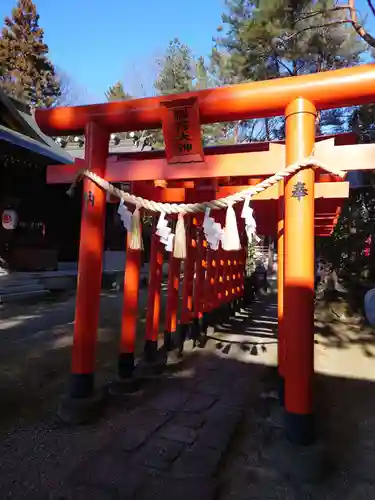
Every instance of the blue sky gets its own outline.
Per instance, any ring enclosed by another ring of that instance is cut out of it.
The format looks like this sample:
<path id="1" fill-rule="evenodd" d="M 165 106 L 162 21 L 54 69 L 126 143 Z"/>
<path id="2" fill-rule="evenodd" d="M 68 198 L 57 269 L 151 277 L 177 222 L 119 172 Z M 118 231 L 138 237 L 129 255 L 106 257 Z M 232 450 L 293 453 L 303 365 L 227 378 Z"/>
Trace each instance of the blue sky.
<path id="1" fill-rule="evenodd" d="M 140 80 L 145 88 L 145 93 L 149 93 L 155 74 L 155 57 L 162 54 L 169 41 L 175 36 L 188 45 L 196 55 L 208 55 L 212 46 L 212 38 L 221 22 L 221 14 L 224 10 L 224 0 L 66 0 L 60 3 L 53 0 L 35 0 L 40 16 L 40 24 L 45 31 L 45 39 L 49 46 L 51 59 L 58 67 L 69 75 L 77 91 L 81 93 L 85 101 L 99 102 L 104 100 L 104 93 L 107 88 L 118 80 L 123 80 L 131 93 L 141 95 L 143 91 L 139 84 Z M 0 22 L 5 16 L 10 14 L 17 0 L 0 0 Z M 369 13 L 366 0 L 357 0 L 359 9 L 363 15 Z M 375 35 L 375 19 L 368 26 L 372 28 Z"/>
<path id="2" fill-rule="evenodd" d="M 155 69 L 155 56 L 162 54 L 170 39 L 177 36 L 197 54 L 206 54 L 210 51 L 213 36 L 220 22 L 225 0 L 66 0 L 59 2 L 52 0 L 35 0 L 40 16 L 40 24 L 45 31 L 45 39 L 50 49 L 50 56 L 54 63 L 70 75 L 76 84 L 86 89 L 90 100 L 103 101 L 105 90 L 119 79 L 123 80 L 131 87 L 138 87 L 137 81 L 142 80 L 145 85 L 149 84 Z M 17 0 L 0 0 L 0 20 L 10 13 Z M 139 94 L 143 90 L 136 88 L 132 90 Z"/>

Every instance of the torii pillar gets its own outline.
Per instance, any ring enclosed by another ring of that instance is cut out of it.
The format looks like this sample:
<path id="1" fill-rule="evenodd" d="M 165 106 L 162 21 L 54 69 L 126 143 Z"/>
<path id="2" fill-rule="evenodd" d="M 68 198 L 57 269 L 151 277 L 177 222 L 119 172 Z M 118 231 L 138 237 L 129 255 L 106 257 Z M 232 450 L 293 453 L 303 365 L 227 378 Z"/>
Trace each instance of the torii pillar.
<path id="1" fill-rule="evenodd" d="M 106 200 L 105 192 L 89 179 L 85 178 L 83 182 L 83 198 L 79 252 L 79 261 L 72 359 L 72 369 L 70 389 L 70 395 L 75 398 L 85 398 L 92 395 L 94 388 L 95 356 L 99 318 L 100 299 L 102 276 L 102 261 L 104 237 Z M 86 167 L 98 175 L 104 177 L 109 144 L 109 134 L 102 126 L 95 123 L 88 123 L 85 128 L 85 155 Z"/>
<path id="2" fill-rule="evenodd" d="M 285 398 L 285 380 L 284 376 L 285 354 L 285 336 L 283 327 L 284 291 L 284 203 L 285 195 L 284 197 L 285 184 L 284 179 L 279 181 L 278 190 L 278 212 L 277 235 L 277 275 L 278 323 L 278 368 L 279 382 L 278 393 L 281 406 L 284 406 Z"/>
<path id="3" fill-rule="evenodd" d="M 309 444 L 314 440 L 313 401 L 312 391 L 314 364 L 314 191 L 315 172 L 312 168 L 305 168 L 288 178 L 285 184 L 284 271 L 284 292 L 283 331 L 285 338 L 285 362 L 284 366 L 285 388 L 286 434 L 289 441 L 296 444 Z M 286 165 L 291 164 L 310 156 L 314 147 L 315 137 L 316 109 L 312 103 L 302 98 L 297 98 L 288 105 L 285 112 L 286 122 Z"/>

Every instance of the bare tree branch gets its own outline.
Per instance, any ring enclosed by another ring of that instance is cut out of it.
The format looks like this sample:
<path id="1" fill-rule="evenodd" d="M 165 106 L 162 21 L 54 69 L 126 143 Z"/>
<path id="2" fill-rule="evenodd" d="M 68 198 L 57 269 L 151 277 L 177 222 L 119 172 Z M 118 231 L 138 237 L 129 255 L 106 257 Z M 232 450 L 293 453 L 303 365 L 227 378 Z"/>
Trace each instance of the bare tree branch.
<path id="1" fill-rule="evenodd" d="M 357 11 L 355 5 L 355 0 L 348 0 L 348 5 L 338 5 L 326 11 L 316 11 L 308 13 L 300 17 L 296 22 L 297 23 L 309 19 L 318 15 L 341 11 L 348 11 L 349 13 L 350 19 L 346 19 L 328 22 L 328 23 L 319 24 L 310 26 L 297 31 L 283 38 L 285 41 L 289 41 L 302 33 L 310 30 L 328 27 L 341 24 L 350 23 L 361 38 L 369 45 L 375 49 L 375 39 L 364 27 L 358 20 Z M 366 0 L 373 14 L 375 15 L 375 8 L 371 0 Z"/>
<path id="2" fill-rule="evenodd" d="M 314 26 L 309 26 L 299 30 L 298 31 L 291 34 L 284 38 L 284 40 L 289 41 L 294 38 L 303 33 L 309 31 L 313 29 L 319 29 L 328 27 L 341 24 L 349 23 L 353 24 L 351 20 L 341 20 L 337 21 L 332 21 L 327 23 L 312 25 Z"/>
<path id="3" fill-rule="evenodd" d="M 61 90 L 61 94 L 57 101 L 56 100 L 55 106 L 70 106 L 82 104 L 86 93 L 84 89 L 76 85 L 75 84 L 67 73 L 61 70 L 57 69 L 57 74 Z"/>
<path id="4" fill-rule="evenodd" d="M 373 3 L 372 4 L 372 0 L 367 0 L 368 5 L 373 15 L 375 16 L 375 7 Z"/>
<path id="5" fill-rule="evenodd" d="M 300 16 L 295 22 L 296 25 L 299 22 L 304 21 L 313 17 L 320 15 L 326 14 L 328 12 L 334 12 L 346 10 L 349 8 L 347 5 L 338 5 L 328 10 L 321 10 L 310 12 L 307 13 Z"/>
<path id="6" fill-rule="evenodd" d="M 290 76 L 294 76 L 294 72 L 282 61 L 278 58 L 277 57 L 273 57 L 273 58 L 275 62 L 277 58 L 277 63 L 283 67 L 288 73 Z"/>
<path id="7" fill-rule="evenodd" d="M 357 12 L 355 8 L 355 0 L 348 0 L 348 8 L 350 13 L 350 17 L 354 28 L 360 37 L 365 41 L 372 47 L 375 48 L 375 38 L 370 34 L 365 29 L 358 21 L 357 14 Z"/>

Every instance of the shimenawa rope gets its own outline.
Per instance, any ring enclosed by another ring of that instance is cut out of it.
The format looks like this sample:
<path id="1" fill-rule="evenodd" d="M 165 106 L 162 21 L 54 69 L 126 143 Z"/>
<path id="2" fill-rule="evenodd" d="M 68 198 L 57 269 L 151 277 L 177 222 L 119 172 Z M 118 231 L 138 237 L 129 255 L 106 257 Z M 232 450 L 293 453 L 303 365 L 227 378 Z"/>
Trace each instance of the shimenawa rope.
<path id="1" fill-rule="evenodd" d="M 319 168 L 344 179 L 346 172 L 329 167 L 315 159 L 313 153 L 309 157 L 288 166 L 284 170 L 280 171 L 257 184 L 232 195 L 222 198 L 205 202 L 184 204 L 184 203 L 177 204 L 161 203 L 149 200 L 127 193 L 113 185 L 104 179 L 87 169 L 83 169 L 77 173 L 76 177 L 67 192 L 69 196 L 73 195 L 75 188 L 79 181 L 86 177 L 92 181 L 105 191 L 127 203 L 143 208 L 148 211 L 168 214 L 191 213 L 203 212 L 208 208 L 215 210 L 225 208 L 229 205 L 243 201 L 248 195 L 252 196 L 261 192 L 301 169 L 308 167 Z"/>

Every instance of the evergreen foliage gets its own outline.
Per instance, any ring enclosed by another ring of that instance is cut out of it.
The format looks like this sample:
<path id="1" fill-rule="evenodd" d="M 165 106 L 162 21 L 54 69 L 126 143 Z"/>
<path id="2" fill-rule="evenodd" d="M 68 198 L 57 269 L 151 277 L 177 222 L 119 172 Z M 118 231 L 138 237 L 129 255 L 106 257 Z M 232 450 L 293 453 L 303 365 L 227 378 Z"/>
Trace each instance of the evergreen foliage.
<path id="1" fill-rule="evenodd" d="M 120 101 L 127 100 L 131 99 L 131 98 L 130 94 L 125 91 L 124 88 L 123 84 L 120 80 L 114 84 L 115 85 L 109 87 L 108 91 L 105 94 L 107 101 L 111 102 L 114 101 Z"/>
<path id="2" fill-rule="evenodd" d="M 358 64 L 365 47 L 359 40 L 351 26 L 346 24 L 334 24 L 326 26 L 337 13 L 332 11 L 335 0 L 226 0 L 227 11 L 223 16 L 223 25 L 218 28 L 218 35 L 211 59 L 214 71 L 220 81 L 236 83 L 245 81 L 270 79 L 324 71 Z M 263 125 L 258 121 L 243 124 L 243 133 L 251 140 L 270 140 L 283 138 L 284 132 L 283 119 L 274 119 L 263 120 Z M 336 131 L 343 128 L 348 116 L 347 110 L 334 110 L 320 114 L 318 125 L 318 133 L 329 129 Z"/>
<path id="3" fill-rule="evenodd" d="M 188 92 L 192 87 L 192 82 L 194 77 L 193 68 L 194 63 L 191 52 L 188 46 L 184 44 L 177 38 L 174 38 L 168 45 L 165 55 L 156 61 L 159 68 L 159 72 L 156 80 L 154 86 L 159 95 L 165 95 L 173 93 L 177 93 Z"/>
<path id="4" fill-rule="evenodd" d="M 44 41 L 44 31 L 39 25 L 39 16 L 36 9 L 36 5 L 30 0 L 19 0 L 10 17 L 5 17 L 5 24 L 0 37 L 0 60 L 1 64 L 0 84 L 6 93 L 34 107 L 51 107 L 61 95 L 60 83 L 52 63 L 48 58 L 48 46 Z"/>
<path id="5" fill-rule="evenodd" d="M 211 88 L 218 85 L 219 81 L 212 74 L 203 57 L 195 58 L 189 47 L 181 42 L 179 39 L 175 38 L 168 45 L 165 55 L 157 60 L 159 71 L 154 86 L 158 95 L 166 95 L 174 93 L 178 93 Z M 204 145 L 227 143 L 234 142 L 233 136 L 230 132 L 231 127 L 226 124 L 211 124 L 202 126 L 202 139 Z M 163 148 L 164 144 L 161 131 L 152 131 L 152 138 L 153 146 L 157 149 Z"/>

